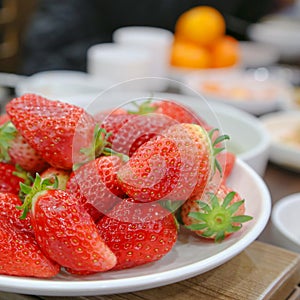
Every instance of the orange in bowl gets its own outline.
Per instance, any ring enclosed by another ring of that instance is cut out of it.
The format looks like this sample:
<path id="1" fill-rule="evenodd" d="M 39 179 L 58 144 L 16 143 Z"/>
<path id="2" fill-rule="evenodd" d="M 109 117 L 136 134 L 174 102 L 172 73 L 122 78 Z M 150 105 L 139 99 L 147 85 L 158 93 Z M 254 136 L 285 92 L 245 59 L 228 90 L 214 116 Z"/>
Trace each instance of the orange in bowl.
<path id="1" fill-rule="evenodd" d="M 238 41 L 234 38 L 233 37 L 228 35 L 224 35 L 214 42 L 211 49 L 212 59 L 212 67 L 219 68 L 227 67 L 232 66 L 238 63 L 240 57 L 239 52 L 239 48 Z"/>
<path id="2" fill-rule="evenodd" d="M 214 8 L 209 6 L 197 6 L 187 11 L 180 16 L 177 21 L 175 29 L 175 35 L 184 37 L 190 41 L 198 44 L 208 46 L 214 43 L 214 41 L 220 37 L 225 34 L 226 25 L 224 18 L 220 12 Z"/>
<path id="3" fill-rule="evenodd" d="M 204 47 L 193 44 L 193 43 L 178 39 L 179 40 L 175 40 L 173 46 L 171 50 L 171 58 L 170 62 L 172 66 L 178 67 L 189 68 L 207 68 L 211 67 L 211 55 L 208 49 Z"/>

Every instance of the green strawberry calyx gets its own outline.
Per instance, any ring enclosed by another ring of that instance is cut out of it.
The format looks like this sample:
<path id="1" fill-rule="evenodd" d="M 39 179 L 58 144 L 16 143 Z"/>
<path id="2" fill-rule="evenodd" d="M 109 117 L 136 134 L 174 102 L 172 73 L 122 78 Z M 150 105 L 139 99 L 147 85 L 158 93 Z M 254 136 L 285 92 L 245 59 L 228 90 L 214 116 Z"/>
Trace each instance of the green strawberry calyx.
<path id="1" fill-rule="evenodd" d="M 99 127 L 98 123 L 94 129 L 92 145 L 90 147 L 84 148 L 81 149 L 80 152 L 85 155 L 85 159 L 82 161 L 73 165 L 73 170 L 77 170 L 80 166 L 88 162 L 93 160 L 98 157 L 102 155 L 108 156 L 113 155 L 119 156 L 122 160 L 126 162 L 129 160 L 128 156 L 121 153 L 117 152 L 112 149 L 111 148 L 111 144 L 108 140 L 111 135 L 112 134 L 108 132 L 103 128 Z"/>
<path id="2" fill-rule="evenodd" d="M 153 113 L 157 110 L 157 107 L 153 105 L 152 104 L 152 100 L 151 98 L 147 100 L 140 104 L 136 103 L 137 102 L 132 102 L 132 103 L 136 108 L 138 110 L 134 111 L 132 110 L 128 110 L 126 111 L 130 114 L 144 115 L 148 114 Z"/>
<path id="3" fill-rule="evenodd" d="M 13 172 L 13 174 L 21 179 L 23 179 L 23 184 L 30 186 L 34 181 L 34 179 L 30 172 L 25 171 L 20 165 L 16 164 L 15 167 L 16 171 Z M 20 188 L 19 195 L 20 199 L 23 200 L 24 200 L 25 196 L 26 196 L 22 191 Z"/>
<path id="4" fill-rule="evenodd" d="M 224 240 L 227 234 L 230 234 L 239 230 L 243 227 L 241 223 L 247 222 L 253 219 L 253 217 L 246 215 L 235 215 L 235 214 L 239 207 L 243 204 L 245 200 L 241 200 L 234 203 L 230 205 L 236 193 L 235 192 L 231 192 L 226 195 L 222 204 L 219 203 L 218 197 L 213 193 L 210 198 L 210 204 L 202 201 L 196 201 L 199 205 L 203 212 L 190 212 L 188 216 L 198 222 L 193 224 L 185 226 L 189 229 L 193 231 L 201 231 L 200 236 L 207 238 L 214 238 L 215 242 L 220 242 Z"/>
<path id="5" fill-rule="evenodd" d="M 0 126 L 0 161 L 5 162 L 9 162 L 11 159 L 8 152 L 10 147 L 11 142 L 15 137 L 17 135 L 17 131 L 15 127 L 12 123 L 13 122 L 9 121 Z"/>
<path id="6" fill-rule="evenodd" d="M 24 211 L 20 217 L 21 219 L 25 219 L 28 213 L 32 207 L 32 202 L 34 197 L 39 193 L 52 189 L 57 189 L 58 187 L 58 180 L 56 175 L 54 181 L 53 178 L 48 178 L 42 179 L 40 175 L 36 174 L 35 180 L 31 186 L 24 183 L 20 183 L 20 189 L 21 191 L 25 196 L 23 204 L 21 206 L 17 206 L 17 209 Z"/>
<path id="7" fill-rule="evenodd" d="M 230 139 L 229 135 L 226 134 L 218 136 L 214 141 L 213 139 L 213 135 L 216 131 L 220 131 L 219 130 L 218 128 L 214 128 L 208 132 L 208 135 L 211 141 L 212 149 L 212 154 L 214 158 L 214 173 L 216 170 L 217 169 L 221 175 L 222 173 L 222 168 L 219 162 L 216 158 L 217 155 L 225 149 L 225 147 L 218 147 L 218 143 L 219 144 L 224 141 Z"/>

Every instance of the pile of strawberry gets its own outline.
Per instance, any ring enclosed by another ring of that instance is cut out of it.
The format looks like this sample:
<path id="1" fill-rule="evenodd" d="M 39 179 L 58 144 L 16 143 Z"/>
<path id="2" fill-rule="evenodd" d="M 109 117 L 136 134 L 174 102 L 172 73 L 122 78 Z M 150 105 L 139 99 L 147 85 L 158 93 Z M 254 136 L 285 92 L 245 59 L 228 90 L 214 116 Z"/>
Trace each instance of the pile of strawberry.
<path id="1" fill-rule="evenodd" d="M 2 225 L 0 229 L 0 274 L 20 276 L 53 277 L 62 269 L 77 275 L 130 268 L 158 260 L 168 253 L 175 244 L 181 227 L 186 227 L 199 236 L 219 242 L 242 227 L 242 223 L 251 220 L 250 216 L 244 215 L 245 205 L 240 196 L 226 185 L 226 178 L 230 173 L 235 161 L 234 155 L 223 151 L 222 144 L 226 136 L 221 136 L 192 112 L 182 106 L 171 101 L 143 102 L 134 113 L 126 109 L 119 109 L 108 112 L 99 112 L 93 116 L 82 108 L 58 101 L 49 100 L 35 94 L 26 94 L 10 101 L 6 107 L 6 114 L 0 117 L 0 218 Z"/>

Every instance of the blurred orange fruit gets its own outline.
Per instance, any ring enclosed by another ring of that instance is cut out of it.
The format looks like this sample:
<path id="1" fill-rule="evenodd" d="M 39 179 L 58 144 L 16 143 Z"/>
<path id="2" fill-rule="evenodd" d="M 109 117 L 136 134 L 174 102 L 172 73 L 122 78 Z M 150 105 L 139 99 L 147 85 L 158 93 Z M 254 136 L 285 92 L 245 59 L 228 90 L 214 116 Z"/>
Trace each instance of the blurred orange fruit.
<path id="1" fill-rule="evenodd" d="M 173 46 L 171 52 L 171 58 L 170 62 L 172 66 L 187 68 L 207 68 L 211 66 L 211 55 L 208 49 L 183 40 L 174 40 Z"/>
<path id="2" fill-rule="evenodd" d="M 232 66 L 238 63 L 239 59 L 239 45 L 237 40 L 230 36 L 226 35 L 215 41 L 215 42 L 212 46 L 211 50 L 212 58 L 212 67 L 219 68 Z"/>
<path id="3" fill-rule="evenodd" d="M 220 12 L 214 8 L 209 6 L 197 6 L 187 11 L 180 16 L 177 21 L 175 29 L 175 35 L 184 37 L 192 42 L 207 46 L 212 44 L 218 38 L 225 34 L 226 25 L 224 18 Z"/>

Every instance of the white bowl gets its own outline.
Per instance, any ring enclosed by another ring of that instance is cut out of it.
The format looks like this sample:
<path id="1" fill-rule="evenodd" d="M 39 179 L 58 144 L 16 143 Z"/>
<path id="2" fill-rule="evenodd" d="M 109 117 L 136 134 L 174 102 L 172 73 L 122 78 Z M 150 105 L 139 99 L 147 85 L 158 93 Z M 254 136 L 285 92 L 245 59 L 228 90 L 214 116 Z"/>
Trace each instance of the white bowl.
<path id="1" fill-rule="evenodd" d="M 113 40 L 117 45 L 128 46 L 133 47 L 134 51 L 142 52 L 145 51 L 149 54 L 150 58 L 150 65 L 145 76 L 152 77 L 166 77 L 168 72 L 169 60 L 171 49 L 174 37 L 172 32 L 163 28 L 147 26 L 128 26 L 119 28 L 113 32 Z M 164 85 L 165 81 L 153 81 L 151 86 L 149 88 L 156 91 L 162 91 L 166 90 L 168 86 Z"/>
<path id="2" fill-rule="evenodd" d="M 280 56 L 279 52 L 273 47 L 265 44 L 249 41 L 239 41 L 240 57 L 240 65 L 244 68 L 253 68 L 273 65 L 279 60 Z"/>
<path id="3" fill-rule="evenodd" d="M 299 219 L 300 211 L 300 193 L 296 193 L 283 198 L 276 203 L 273 207 L 271 218 L 271 240 L 275 245 L 300 253 L 300 217 Z"/>
<path id="4" fill-rule="evenodd" d="M 271 208 L 271 200 L 269 192 L 263 180 L 248 166 L 240 160 L 238 160 L 229 179 L 228 184 L 245 198 L 246 208 L 246 212 L 254 219 L 244 224 L 243 228 L 221 243 L 209 243 L 183 231 L 180 235 L 177 242 L 171 252 L 159 261 L 134 268 L 126 270 L 98 273 L 86 276 L 77 276 L 62 272 L 57 276 L 51 279 L 39 279 L 0 275 L 0 290 L 2 291 L 26 294 L 57 296 L 80 296 L 103 295 L 130 292 L 162 286 L 183 280 L 206 272 L 214 268 L 223 264 L 238 254 L 251 244 L 261 233 L 265 227 L 269 219 Z"/>
<path id="5" fill-rule="evenodd" d="M 183 87 L 182 92 L 189 95 L 193 89 L 193 93 L 197 92 L 204 96 L 209 101 L 216 101 L 226 103 L 256 115 L 260 115 L 269 112 L 273 111 L 281 107 L 285 102 L 290 101 L 291 93 L 291 87 L 289 83 L 281 79 L 271 77 L 270 73 L 264 68 L 259 68 L 254 71 L 236 70 L 212 70 L 202 71 L 186 76 L 184 82 L 188 88 Z"/>
<path id="6" fill-rule="evenodd" d="M 270 113 L 260 118 L 264 127 L 268 132 L 271 138 L 270 156 L 270 160 L 280 165 L 285 167 L 296 171 L 300 171 L 300 142 L 295 143 L 295 139 L 290 139 L 290 134 L 296 134 L 295 130 L 300 130 L 300 111 L 284 111 L 282 112 Z M 286 140 L 288 137 L 288 141 Z"/>
<path id="7" fill-rule="evenodd" d="M 24 77 L 16 83 L 15 91 L 18 97 L 26 93 L 36 93 L 50 99 L 56 100 L 57 99 L 73 103 L 70 99 L 79 95 L 81 95 L 81 101 L 77 98 L 76 102 L 81 106 L 89 103 L 89 99 L 93 98 L 105 88 L 109 87 L 110 83 L 104 80 L 99 80 L 84 72 L 77 71 L 57 70 L 47 71 L 39 72 L 27 77 Z"/>
<path id="8" fill-rule="evenodd" d="M 267 163 L 269 155 L 270 138 L 267 132 L 257 118 L 248 113 L 225 104 L 219 103 L 209 103 L 199 96 L 188 96 L 176 94 L 160 93 L 150 93 L 140 92 L 133 93 L 117 92 L 113 89 L 102 93 L 85 108 L 92 113 L 100 109 L 105 110 L 115 108 L 134 100 L 142 99 L 146 100 L 150 98 L 155 99 L 163 99 L 172 100 L 184 105 L 193 110 L 209 124 L 220 129 L 221 132 L 229 135 L 230 139 L 226 144 L 228 150 L 232 151 L 241 159 L 250 165 L 259 175 L 263 176 Z"/>
<path id="9" fill-rule="evenodd" d="M 250 25 L 248 31 L 248 35 L 250 39 L 256 42 L 262 43 L 272 47 L 279 52 L 282 59 L 291 61 L 300 58 L 300 24 L 298 20 L 292 18 L 286 17 L 273 16 L 259 23 L 254 24 Z"/>

